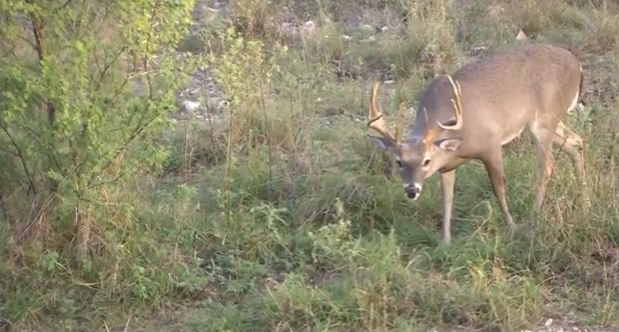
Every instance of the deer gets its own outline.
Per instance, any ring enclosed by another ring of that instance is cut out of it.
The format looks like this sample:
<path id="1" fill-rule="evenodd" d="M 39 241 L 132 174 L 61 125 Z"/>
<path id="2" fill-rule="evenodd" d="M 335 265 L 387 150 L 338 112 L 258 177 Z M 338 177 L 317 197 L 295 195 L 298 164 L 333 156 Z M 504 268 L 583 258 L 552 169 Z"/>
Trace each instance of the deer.
<path id="1" fill-rule="evenodd" d="M 584 161 L 584 140 L 562 122 L 569 111 L 575 108 L 581 95 L 584 75 L 579 61 L 572 52 L 564 48 L 547 44 L 524 44 L 470 63 L 452 74 L 440 74 L 430 82 L 422 93 L 415 112 L 415 119 L 406 137 L 400 138 L 398 131 L 394 137 L 388 128 L 378 97 L 380 84 L 374 80 L 369 104 L 368 127 L 380 134 L 370 136 L 379 147 L 390 152 L 395 158 L 407 197 L 413 200 L 419 199 L 425 181 L 435 173 L 439 173 L 443 196 L 442 243 L 449 244 L 451 240 L 451 223 L 457 167 L 471 160 L 481 161 L 485 168 L 504 220 L 512 230 L 515 225 L 506 200 L 506 180 L 504 171 L 502 148 L 521 135 L 526 127 L 532 136 L 535 146 L 540 174 L 537 180 L 533 211 L 541 210 L 554 165 L 553 144 L 561 145 L 570 157 L 583 189 L 586 188 Z"/>

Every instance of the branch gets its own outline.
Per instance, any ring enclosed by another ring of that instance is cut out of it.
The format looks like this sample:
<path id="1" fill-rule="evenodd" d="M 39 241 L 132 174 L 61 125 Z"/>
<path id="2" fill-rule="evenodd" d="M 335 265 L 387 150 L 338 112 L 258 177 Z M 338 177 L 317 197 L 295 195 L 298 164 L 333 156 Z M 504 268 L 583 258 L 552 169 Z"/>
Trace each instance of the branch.
<path id="1" fill-rule="evenodd" d="M 96 83 L 95 84 L 95 91 L 98 91 L 100 88 L 104 78 L 106 75 L 108 70 L 117 62 L 120 57 L 125 51 L 127 48 L 127 46 L 123 46 L 118 53 L 116 53 L 113 57 L 110 62 L 104 64 L 104 69 L 100 70 L 99 77 Z"/>
<path id="2" fill-rule="evenodd" d="M 111 166 L 112 163 L 136 138 L 144 132 L 148 126 L 161 115 L 157 114 L 150 119 L 144 123 L 139 123 L 134 131 L 114 152 L 101 169 L 101 173 L 105 172 L 106 169 Z M 150 101 L 146 106 L 146 109 L 143 114 L 147 113 L 151 105 Z M 90 188 L 93 186 L 91 185 L 88 187 Z"/>
<path id="3" fill-rule="evenodd" d="M 35 187 L 33 178 L 29 169 L 26 163 L 25 158 L 19 146 L 14 138 L 5 126 L 0 125 L 0 129 L 4 132 L 9 139 L 11 144 L 12 144 L 16 151 L 17 156 L 20 161 L 26 175 L 29 183 L 29 188 L 36 196 L 37 192 Z"/>
<path id="4" fill-rule="evenodd" d="M 34 46 L 38 57 L 40 62 L 44 61 L 45 56 L 45 52 L 42 37 L 42 30 L 43 26 L 38 16 L 33 12 L 35 11 L 30 11 L 29 14 L 32 26 L 33 37 L 35 41 Z M 48 116 L 49 125 L 53 125 L 55 121 L 55 116 L 56 110 L 54 106 L 51 102 L 47 102 L 46 105 Z M 31 1 L 27 1 L 27 2 L 31 4 Z"/>
<path id="5" fill-rule="evenodd" d="M 32 26 L 32 30 L 35 42 L 34 46 L 40 61 L 43 61 L 44 57 L 44 49 L 42 39 L 42 27 L 41 23 L 36 15 L 32 12 L 29 12 Z"/>
<path id="6" fill-rule="evenodd" d="M 65 3 L 54 9 L 54 12 L 57 12 L 67 7 L 72 1 L 73 0 L 67 0 Z"/>

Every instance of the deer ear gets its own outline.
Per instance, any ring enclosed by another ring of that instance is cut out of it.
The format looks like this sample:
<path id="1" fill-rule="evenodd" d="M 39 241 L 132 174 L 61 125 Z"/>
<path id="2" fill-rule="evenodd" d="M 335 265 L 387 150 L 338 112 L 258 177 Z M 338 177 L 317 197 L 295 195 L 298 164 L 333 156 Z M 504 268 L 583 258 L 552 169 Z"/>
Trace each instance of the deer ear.
<path id="1" fill-rule="evenodd" d="M 462 141 L 460 138 L 446 138 L 448 139 L 444 139 L 436 141 L 434 143 L 438 148 L 444 151 L 449 152 L 453 152 L 457 150 L 458 150 Z"/>
<path id="2" fill-rule="evenodd" d="M 368 135 L 373 142 L 379 147 L 384 150 L 390 150 L 394 148 L 394 144 L 392 140 L 383 137 Z"/>

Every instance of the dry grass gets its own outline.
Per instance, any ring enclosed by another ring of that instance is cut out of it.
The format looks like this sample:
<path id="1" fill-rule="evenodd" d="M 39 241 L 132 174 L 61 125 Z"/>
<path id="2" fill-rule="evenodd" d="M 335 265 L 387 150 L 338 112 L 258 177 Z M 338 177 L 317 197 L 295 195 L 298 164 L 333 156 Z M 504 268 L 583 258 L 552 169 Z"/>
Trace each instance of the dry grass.
<path id="1" fill-rule="evenodd" d="M 225 10 L 240 33 L 231 35 L 211 19 L 204 28 L 220 29 L 204 36 L 226 36 L 222 44 L 210 39 L 208 63 L 217 74 L 218 84 L 232 103 L 230 116 L 219 119 L 217 128 L 184 123 L 160 138 L 169 145 L 169 158 L 161 173 L 149 174 L 110 194 L 123 204 L 104 213 L 111 225 L 97 241 L 93 266 L 81 271 L 64 257 L 63 242 L 24 249 L 11 244 L 0 246 L 5 263 L 0 266 L 0 324 L 7 319 L 17 329 L 101 329 L 124 326 L 130 316 L 129 327 L 203 331 L 282 330 L 448 330 L 453 327 L 508 330 L 533 327 L 549 317 L 567 317 L 585 325 L 617 327 L 619 246 L 618 105 L 616 99 L 619 23 L 616 5 L 577 1 L 366 1 L 343 8 L 339 2 L 325 1 L 313 5 L 282 1 L 232 0 Z M 425 195 L 413 205 L 403 196 L 391 162 L 368 142 L 364 120 L 370 79 L 377 75 L 394 80 L 383 97 L 383 106 L 393 120 L 400 105 L 413 103 L 424 85 L 439 72 L 450 71 L 473 58 L 515 45 L 515 35 L 522 27 L 534 40 L 568 44 L 578 49 L 586 71 L 586 111 L 568 118 L 569 125 L 586 138 L 588 178 L 594 200 L 589 215 L 582 212 L 580 189 L 568 160 L 560 156 L 543 213 L 531 216 L 531 187 L 535 180 L 535 158 L 527 138 L 505 149 L 510 206 L 520 231 L 507 232 L 481 166 L 472 164 L 459 169 L 452 246 L 438 247 L 439 189 L 435 180 L 430 181 Z M 281 34 L 281 20 L 294 23 L 298 33 Z M 68 219 L 53 236 L 56 241 L 72 227 Z M 0 240 L 13 237 L 12 230 L 0 227 Z M 305 20 L 317 24 L 311 33 L 302 33 Z M 350 16 L 367 18 L 369 27 L 350 20 Z"/>

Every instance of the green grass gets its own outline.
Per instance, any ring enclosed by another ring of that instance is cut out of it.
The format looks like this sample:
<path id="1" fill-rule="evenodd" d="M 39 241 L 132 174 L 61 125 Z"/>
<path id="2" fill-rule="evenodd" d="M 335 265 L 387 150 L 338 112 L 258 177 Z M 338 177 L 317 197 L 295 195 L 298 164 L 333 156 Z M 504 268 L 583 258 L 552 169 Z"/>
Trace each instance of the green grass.
<path id="1" fill-rule="evenodd" d="M 238 331 L 349 331 L 353 330 L 444 331 L 457 327 L 506 330 L 529 329 L 550 317 L 569 317 L 584 325 L 619 327 L 619 172 L 618 151 L 619 104 L 615 101 L 619 60 L 617 49 L 617 7 L 586 2 L 501 2 L 506 10 L 497 16 L 488 16 L 486 1 L 459 8 L 455 2 L 364 1 L 345 10 L 359 12 L 374 25 L 392 24 L 386 32 L 360 30 L 333 1 L 305 8 L 316 15 L 320 29 L 315 36 L 285 38 L 272 31 L 284 9 L 263 1 L 234 1 L 233 23 L 240 31 L 241 49 L 252 55 L 250 68 L 243 67 L 249 60 L 214 42 L 206 49 L 216 53 L 210 63 L 239 99 L 232 106 L 232 122 L 211 126 L 196 122 L 181 122 L 158 139 L 168 146 L 169 157 L 160 172 L 143 176 L 106 193 L 110 206 L 102 210 L 90 249 L 90 265 L 79 266 L 69 254 L 73 219 L 58 213 L 46 216 L 53 224 L 34 243 L 21 242 L 19 229 L 0 225 L 0 328 L 5 321 L 17 330 L 113 330 L 127 326 L 141 330 Z M 472 162 L 458 169 L 451 246 L 439 246 L 440 190 L 436 177 L 430 180 L 421 199 L 413 203 L 405 198 L 392 161 L 369 142 L 365 122 L 369 83 L 375 73 L 396 81 L 383 95 L 383 105 L 392 121 L 401 105 L 412 105 L 425 84 L 441 71 L 451 71 L 476 56 L 513 46 L 516 33 L 524 26 L 537 40 L 576 44 L 581 51 L 586 80 L 586 112 L 566 121 L 587 140 L 586 159 L 592 207 L 586 215 L 581 207 L 582 192 L 569 159 L 560 154 L 544 209 L 536 216 L 531 211 L 537 164 L 530 140 L 526 137 L 504 148 L 509 204 L 519 229 L 511 231 L 505 226 L 482 165 Z M 224 35 L 222 21 L 208 23 L 219 33 L 208 32 L 204 38 Z M 289 2 L 295 21 L 304 22 L 293 2 Z M 17 204 L 12 197 L 4 197 L 5 204 Z"/>

